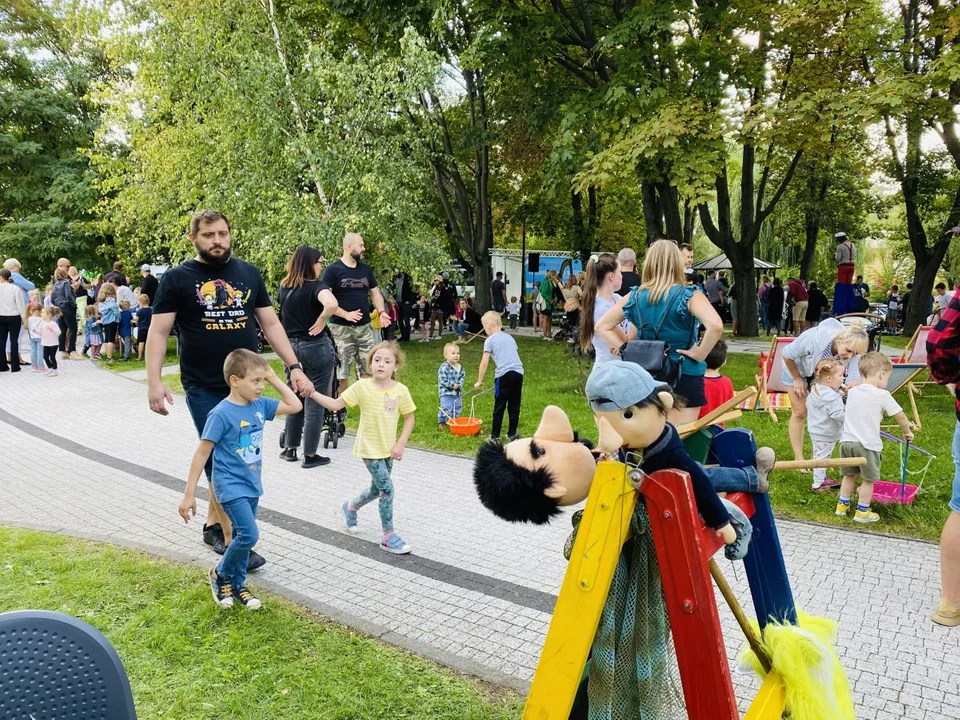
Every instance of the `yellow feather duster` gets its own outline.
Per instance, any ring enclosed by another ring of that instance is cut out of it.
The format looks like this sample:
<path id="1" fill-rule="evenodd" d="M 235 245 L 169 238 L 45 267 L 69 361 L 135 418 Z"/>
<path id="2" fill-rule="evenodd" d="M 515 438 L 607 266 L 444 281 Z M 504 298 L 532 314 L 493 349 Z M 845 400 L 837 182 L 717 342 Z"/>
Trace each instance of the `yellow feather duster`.
<path id="1" fill-rule="evenodd" d="M 778 675 L 783 686 L 787 709 L 792 720 L 855 720 L 854 707 L 847 679 L 834 647 L 836 635 L 836 623 L 827 619 L 810 616 L 798 611 L 798 625 L 769 622 L 763 633 L 763 645 L 771 659 L 772 669 Z M 740 667 L 754 670 L 763 679 L 765 675 L 754 653 L 745 647 L 740 656 Z"/>

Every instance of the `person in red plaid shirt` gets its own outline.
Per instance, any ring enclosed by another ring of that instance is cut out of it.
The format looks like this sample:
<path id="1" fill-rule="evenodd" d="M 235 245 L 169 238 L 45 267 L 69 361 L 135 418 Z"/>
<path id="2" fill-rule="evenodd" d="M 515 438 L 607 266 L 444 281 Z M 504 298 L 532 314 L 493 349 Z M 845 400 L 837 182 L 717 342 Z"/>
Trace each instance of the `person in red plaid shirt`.
<path id="1" fill-rule="evenodd" d="M 955 293 L 949 304 L 942 312 L 936 325 L 929 333 L 927 339 L 928 366 L 932 378 L 939 384 L 946 385 L 957 398 L 956 411 L 958 420 L 953 438 L 952 451 L 956 469 L 952 489 L 952 497 L 949 504 L 950 512 L 942 532 L 940 546 L 941 572 L 941 599 L 937 609 L 932 616 L 933 622 L 947 626 L 960 626 L 960 398 L 957 394 L 957 384 L 960 380 L 960 293 Z"/>

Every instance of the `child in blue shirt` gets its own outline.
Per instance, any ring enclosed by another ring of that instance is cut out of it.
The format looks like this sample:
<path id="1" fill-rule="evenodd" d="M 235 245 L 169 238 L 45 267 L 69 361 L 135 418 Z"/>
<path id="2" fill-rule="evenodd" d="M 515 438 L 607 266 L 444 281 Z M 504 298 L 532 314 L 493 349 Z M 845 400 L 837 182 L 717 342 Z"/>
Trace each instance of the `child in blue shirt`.
<path id="1" fill-rule="evenodd" d="M 142 360 L 145 349 L 146 340 L 152 319 L 153 310 L 150 306 L 150 296 L 146 294 L 141 294 L 138 299 L 139 306 L 135 313 L 137 329 L 137 344 L 138 360 Z"/>
<path id="2" fill-rule="evenodd" d="M 132 328 L 134 313 L 131 309 L 130 302 L 122 299 L 119 303 L 120 312 L 119 327 L 118 331 L 122 354 L 122 359 L 125 361 L 129 360 L 132 349 Z"/>
<path id="3" fill-rule="evenodd" d="M 502 323 L 500 314 L 494 311 L 488 311 L 480 318 L 487 337 L 484 343 L 483 354 L 478 370 L 478 379 L 474 386 L 477 390 L 482 387 L 485 374 L 492 357 L 495 367 L 495 400 L 491 433 L 491 438 L 499 440 L 504 410 L 508 412 L 508 438 L 513 441 L 517 437 L 524 371 L 515 339 L 502 331 Z"/>
<path id="4" fill-rule="evenodd" d="M 448 419 L 453 418 L 458 418 L 462 412 L 462 397 L 465 380 L 465 370 L 460 363 L 460 351 L 457 343 L 447 343 L 444 347 L 444 360 L 438 371 L 438 390 L 440 405 L 440 411 L 438 415 L 438 422 L 441 428 L 446 428 Z"/>
<path id="5" fill-rule="evenodd" d="M 196 512 L 195 490 L 201 473 L 209 457 L 213 453 L 213 469 L 211 481 L 215 495 L 232 524 L 233 537 L 218 565 L 210 570 L 208 576 L 215 603 L 221 607 L 231 607 L 235 600 L 253 611 L 263 605 L 245 586 L 246 572 L 249 556 L 259 537 L 256 519 L 259 498 L 262 494 L 262 444 L 264 424 L 277 416 L 299 412 L 303 405 L 293 390 L 280 380 L 270 365 L 259 355 L 247 349 L 236 349 L 224 361 L 224 376 L 230 388 L 230 394 L 209 413 L 200 442 L 191 462 L 184 496 L 179 506 L 179 513 L 186 523 Z M 281 401 L 261 396 L 267 381 L 281 396 Z"/>

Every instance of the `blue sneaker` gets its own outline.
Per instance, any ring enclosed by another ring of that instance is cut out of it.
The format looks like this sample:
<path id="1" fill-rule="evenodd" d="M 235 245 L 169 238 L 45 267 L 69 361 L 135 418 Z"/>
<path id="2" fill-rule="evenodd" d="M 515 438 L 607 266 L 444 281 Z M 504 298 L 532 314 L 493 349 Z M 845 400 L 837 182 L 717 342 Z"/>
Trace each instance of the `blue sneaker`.
<path id="1" fill-rule="evenodd" d="M 406 554 L 411 552 L 410 546 L 405 543 L 396 533 L 393 533 L 382 540 L 380 544 L 380 548 L 385 551 L 394 554 Z"/>
<path id="2" fill-rule="evenodd" d="M 342 511 L 346 527 L 349 532 L 354 533 L 358 531 L 358 524 L 357 511 L 349 509 L 349 504 L 346 500 L 341 506 Z"/>
<path id="3" fill-rule="evenodd" d="M 230 579 L 220 576 L 215 567 L 210 569 L 208 575 L 208 579 L 214 601 L 219 607 L 226 608 L 232 607 L 233 603 L 232 589 Z"/>

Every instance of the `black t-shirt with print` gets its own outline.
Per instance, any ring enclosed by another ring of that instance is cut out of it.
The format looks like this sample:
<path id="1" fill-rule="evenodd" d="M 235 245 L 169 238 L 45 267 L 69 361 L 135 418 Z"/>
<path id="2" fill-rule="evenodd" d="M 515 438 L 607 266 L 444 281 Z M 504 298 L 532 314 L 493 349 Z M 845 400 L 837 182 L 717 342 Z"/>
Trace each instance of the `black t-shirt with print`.
<path id="1" fill-rule="evenodd" d="M 310 337 L 309 331 L 323 311 L 323 305 L 318 298 L 319 292 L 330 288 L 321 280 L 306 280 L 300 288 L 281 287 L 278 292 L 278 302 L 280 306 L 280 320 L 288 337 Z M 323 331 L 318 335 L 329 334 L 329 330 L 326 326 Z"/>
<path id="2" fill-rule="evenodd" d="M 327 284 L 333 293 L 342 309 L 348 311 L 361 310 L 363 314 L 358 323 L 353 323 L 336 316 L 330 318 L 331 323 L 341 325 L 359 326 L 369 324 L 370 320 L 370 308 L 369 291 L 377 286 L 374 274 L 369 266 L 359 261 L 356 267 L 352 268 L 345 265 L 341 259 L 329 264 L 322 275 L 322 281 Z"/>
<path id="3" fill-rule="evenodd" d="M 227 390 L 223 375 L 223 363 L 228 353 L 239 348 L 257 350 L 257 326 L 254 315 L 255 308 L 271 307 L 271 301 L 260 272 L 252 265 L 233 257 L 225 266 L 217 268 L 192 259 L 166 271 L 161 278 L 153 308 L 155 315 L 175 313 L 181 349 L 181 381 L 184 387 L 199 386 L 214 390 Z"/>

